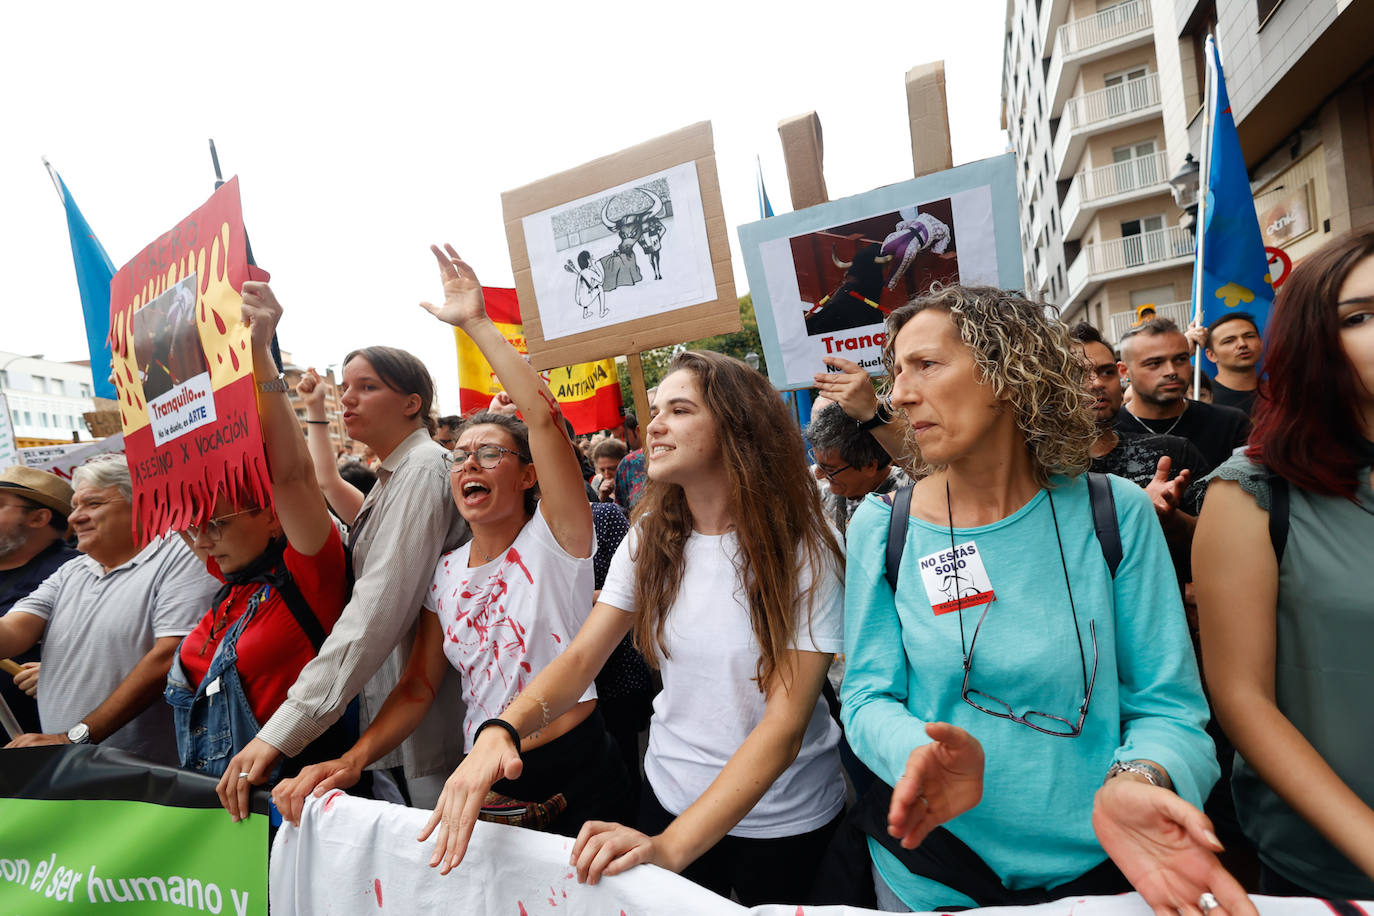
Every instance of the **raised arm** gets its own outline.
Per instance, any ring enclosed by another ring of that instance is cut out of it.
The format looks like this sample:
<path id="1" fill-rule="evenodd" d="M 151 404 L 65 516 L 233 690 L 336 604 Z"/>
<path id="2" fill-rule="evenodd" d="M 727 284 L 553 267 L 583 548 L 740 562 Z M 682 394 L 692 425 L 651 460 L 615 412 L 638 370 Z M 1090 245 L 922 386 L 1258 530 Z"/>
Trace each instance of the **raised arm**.
<path id="1" fill-rule="evenodd" d="M 290 545 L 303 556 L 313 556 L 319 552 L 331 533 L 333 525 L 312 468 L 309 454 L 285 391 L 258 390 L 258 406 L 273 489 L 275 512 Z M 283 311 L 270 287 L 263 282 L 247 281 L 242 286 L 242 320 L 251 332 L 254 378 L 258 383 L 274 381 L 279 374 L 270 351 L 270 344 Z"/>
<path id="2" fill-rule="evenodd" d="M 871 378 L 858 364 L 844 358 L 824 357 L 824 363 L 840 371 L 833 373 L 818 373 L 813 377 L 820 394 L 837 402 L 848 417 L 859 424 L 872 420 L 879 412 L 880 403 Z M 909 429 L 905 413 L 898 411 L 892 414 L 889 420 L 870 429 L 870 433 L 889 455 L 895 463 L 914 478 L 916 475 L 911 453 L 906 444 L 906 436 Z"/>
<path id="3" fill-rule="evenodd" d="M 557 541 L 571 556 L 590 557 L 592 540 L 592 513 L 582 485 L 581 470 L 573 444 L 564 430 L 562 413 L 551 392 L 523 356 L 514 349 L 487 316 L 481 286 L 472 268 L 461 260 L 452 246 L 446 246 L 446 252 L 431 246 L 439 264 L 445 296 L 442 307 L 423 302 L 421 306 L 440 319 L 465 331 L 478 347 L 522 415 L 529 430 L 531 455 L 540 481 L 542 511 Z"/>
<path id="4" fill-rule="evenodd" d="M 364 494 L 341 477 L 328 430 L 328 423 L 324 407 L 325 389 L 316 371 L 311 367 L 302 377 L 297 386 L 297 392 L 305 405 L 307 416 L 307 446 L 316 479 L 328 503 L 345 524 L 352 525 L 364 501 Z"/>
<path id="5" fill-rule="evenodd" d="M 1194 538 L 1193 559 L 1205 670 L 1216 717 L 1240 754 L 1272 790 L 1366 874 L 1374 877 L 1374 811 L 1347 785 L 1277 705 L 1275 692 L 1277 623 L 1278 567 L 1268 535 L 1268 514 L 1236 482 L 1215 478 L 1210 484 Z"/>

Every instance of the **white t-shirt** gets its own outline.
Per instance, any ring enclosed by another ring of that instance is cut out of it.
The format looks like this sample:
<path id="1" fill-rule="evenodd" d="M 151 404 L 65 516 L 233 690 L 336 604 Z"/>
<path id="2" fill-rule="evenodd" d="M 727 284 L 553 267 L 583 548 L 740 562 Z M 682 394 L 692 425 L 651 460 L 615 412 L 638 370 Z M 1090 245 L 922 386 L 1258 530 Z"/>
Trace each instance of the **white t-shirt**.
<path id="1" fill-rule="evenodd" d="M 423 607 L 437 615 L 444 632 L 444 653 L 462 678 L 462 696 L 466 704 L 464 723 L 464 751 L 471 751 L 474 729 L 487 719 L 499 716 L 511 699 L 568 646 L 591 611 L 594 578 L 592 558 L 573 558 L 558 544 L 539 507 L 504 554 L 479 567 L 467 568 L 471 541 L 440 557 Z M 595 686 L 589 686 L 578 702 L 596 698 Z"/>
<path id="2" fill-rule="evenodd" d="M 683 584 L 665 619 L 665 642 L 670 657 L 660 659 L 663 690 L 655 699 L 644 771 L 655 794 L 668 812 L 679 815 L 703 794 L 764 715 L 766 700 L 756 681 L 759 648 L 751 627 L 747 599 L 733 561 L 739 550 L 735 534 L 704 535 L 693 532 L 685 543 Z M 799 835 L 825 825 L 842 808 L 845 791 L 838 752 L 839 730 L 822 698 L 818 698 L 797 757 L 729 834 L 752 839 Z M 799 606 L 795 649 L 831 653 L 843 650 L 843 588 L 839 569 L 830 566 L 810 605 Z M 637 529 L 622 541 L 603 586 L 600 601 L 630 613 L 634 611 L 634 570 L 631 556 L 639 539 Z M 811 569 L 798 570 L 799 587 L 805 590 L 812 580 Z"/>

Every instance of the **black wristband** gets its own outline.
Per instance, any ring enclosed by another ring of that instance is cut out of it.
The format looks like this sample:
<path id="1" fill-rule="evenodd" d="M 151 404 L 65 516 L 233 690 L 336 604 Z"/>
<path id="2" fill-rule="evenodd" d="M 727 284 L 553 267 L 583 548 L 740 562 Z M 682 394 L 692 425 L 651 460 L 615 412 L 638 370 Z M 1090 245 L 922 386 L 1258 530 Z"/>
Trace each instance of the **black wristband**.
<path id="1" fill-rule="evenodd" d="M 509 735 L 514 744 L 518 756 L 520 753 L 520 737 L 518 732 L 512 724 L 500 718 L 491 718 L 482 722 L 476 729 L 473 736 L 474 745 L 483 730 L 490 726 L 496 726 L 505 730 Z"/>
<path id="2" fill-rule="evenodd" d="M 892 411 L 885 402 L 879 399 L 878 406 L 873 416 L 868 420 L 858 424 L 859 429 L 867 431 L 888 423 L 892 420 L 893 416 Z"/>
<path id="3" fill-rule="evenodd" d="M 316 420 L 306 419 L 304 422 L 308 424 L 315 425 L 328 425 L 330 421 L 326 420 Z"/>

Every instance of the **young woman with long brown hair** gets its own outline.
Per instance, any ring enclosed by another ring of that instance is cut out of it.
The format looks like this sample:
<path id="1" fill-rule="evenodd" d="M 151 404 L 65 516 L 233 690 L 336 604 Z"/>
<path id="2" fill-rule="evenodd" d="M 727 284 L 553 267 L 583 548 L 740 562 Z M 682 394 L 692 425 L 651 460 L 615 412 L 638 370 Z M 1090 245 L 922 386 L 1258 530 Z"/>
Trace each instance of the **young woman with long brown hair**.
<path id="1" fill-rule="evenodd" d="M 737 360 L 705 351 L 678 355 L 656 392 L 656 414 L 647 427 L 648 484 L 635 513 L 635 527 L 619 548 L 597 604 L 570 647 L 522 692 L 501 715 L 502 727 L 485 728 L 447 785 L 430 827 L 442 821 L 436 854 L 448 871 L 462 859 L 480 803 L 493 782 L 519 774 L 522 764 L 511 734 L 533 733 L 572 706 L 632 626 L 638 646 L 662 672 L 664 688 L 654 702 L 639 828 L 603 822 L 585 824 L 572 850 L 579 881 L 591 882 L 646 862 L 677 871 L 721 894 L 735 892 L 744 904 L 791 901 L 805 895 L 797 876 L 813 875 L 843 806 L 844 790 L 837 748 L 839 732 L 820 695 L 832 653 L 842 648 L 842 557 L 833 531 L 824 519 L 797 427 L 764 377 Z"/>

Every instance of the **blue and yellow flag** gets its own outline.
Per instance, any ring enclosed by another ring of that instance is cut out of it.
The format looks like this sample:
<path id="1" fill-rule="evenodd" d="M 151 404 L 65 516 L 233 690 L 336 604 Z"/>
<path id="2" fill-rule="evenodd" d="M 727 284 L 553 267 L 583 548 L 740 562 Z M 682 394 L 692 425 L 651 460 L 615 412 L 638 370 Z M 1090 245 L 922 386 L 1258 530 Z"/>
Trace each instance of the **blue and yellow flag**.
<path id="1" fill-rule="evenodd" d="M 52 166 L 45 161 L 45 165 L 59 189 L 65 209 L 79 292 L 81 300 L 90 357 L 94 394 L 99 397 L 117 399 L 114 387 L 109 380 L 111 369 L 111 351 L 108 339 L 110 323 L 110 284 L 115 272 L 112 262 L 76 204 L 65 184 Z"/>
<path id="2" fill-rule="evenodd" d="M 1274 295 L 1268 263 L 1247 172 L 1214 38 L 1209 37 L 1206 44 L 1208 75 L 1211 92 L 1209 112 L 1210 135 L 1206 138 L 1204 188 L 1203 237 L 1197 251 L 1194 269 L 1194 315 L 1200 311 L 1204 327 L 1228 311 L 1243 311 L 1253 315 L 1262 336 Z M 1215 366 L 1200 353 L 1205 369 L 1214 374 Z"/>

